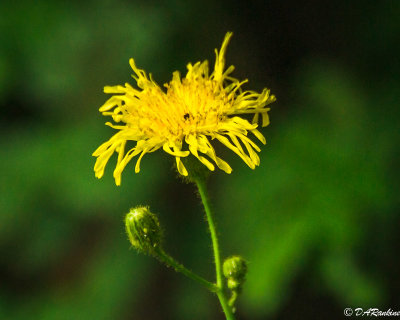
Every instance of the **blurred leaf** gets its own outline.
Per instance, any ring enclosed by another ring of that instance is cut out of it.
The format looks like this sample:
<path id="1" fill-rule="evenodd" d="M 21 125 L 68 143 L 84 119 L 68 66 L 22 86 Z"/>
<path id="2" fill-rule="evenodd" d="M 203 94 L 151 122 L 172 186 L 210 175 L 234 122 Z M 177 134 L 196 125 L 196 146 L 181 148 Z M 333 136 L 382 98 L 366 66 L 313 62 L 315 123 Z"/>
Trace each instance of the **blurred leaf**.
<path id="1" fill-rule="evenodd" d="M 366 113 L 369 102 L 347 74 L 334 67 L 328 68 L 329 63 L 319 64 L 307 65 L 307 72 L 301 74 L 297 91 L 302 93 L 303 102 L 311 112 L 304 112 L 304 106 L 283 123 L 272 123 L 272 127 L 265 130 L 270 143 L 261 154 L 261 166 L 253 172 L 240 168 L 229 179 L 231 183 L 214 188 L 222 191 L 215 198 L 218 202 L 218 210 L 223 216 L 224 235 L 232 238 L 227 240 L 229 250 L 242 255 L 249 260 L 249 273 L 243 296 L 247 313 L 260 317 L 277 310 L 291 290 L 291 285 L 298 271 L 308 263 L 310 254 L 317 249 L 323 255 L 331 256 L 332 251 L 348 255 L 351 275 L 346 276 L 346 285 L 342 285 L 340 274 L 344 273 L 345 264 L 337 274 L 326 266 L 322 276 L 334 294 L 350 303 L 356 302 L 366 305 L 382 300 L 382 291 L 376 282 L 356 268 L 351 254 L 356 245 L 366 239 L 361 227 L 369 222 L 362 219 L 363 210 L 380 205 L 384 200 L 387 187 L 384 179 L 382 159 L 367 157 L 374 142 L 373 135 L 364 124 L 371 121 Z M 340 260 L 332 260 L 340 265 Z"/>

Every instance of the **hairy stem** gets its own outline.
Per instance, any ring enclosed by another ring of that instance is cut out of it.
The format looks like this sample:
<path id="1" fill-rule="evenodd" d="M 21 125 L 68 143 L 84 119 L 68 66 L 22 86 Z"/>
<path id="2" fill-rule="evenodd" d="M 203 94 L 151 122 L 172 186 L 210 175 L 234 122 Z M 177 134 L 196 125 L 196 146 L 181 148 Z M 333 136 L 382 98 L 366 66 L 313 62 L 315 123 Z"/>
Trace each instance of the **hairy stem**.
<path id="1" fill-rule="evenodd" d="M 218 292 L 219 289 L 215 284 L 208 281 L 203 278 L 185 267 L 169 255 L 164 251 L 164 250 L 160 249 L 155 252 L 156 253 L 156 257 L 166 264 L 166 265 L 171 267 L 175 269 L 176 271 L 181 273 L 204 286 L 209 290 L 212 292 Z"/>
<path id="2" fill-rule="evenodd" d="M 216 228 L 214 221 L 212 212 L 210 208 L 207 192 L 206 185 L 204 179 L 196 179 L 195 181 L 198 188 L 203 205 L 205 210 L 209 228 L 211 236 L 214 255 L 215 268 L 216 272 L 216 285 L 218 289 L 217 293 L 220 303 L 225 314 L 227 320 L 234 320 L 232 310 L 228 303 L 228 300 L 224 292 L 224 283 L 222 273 L 221 259 Z"/>

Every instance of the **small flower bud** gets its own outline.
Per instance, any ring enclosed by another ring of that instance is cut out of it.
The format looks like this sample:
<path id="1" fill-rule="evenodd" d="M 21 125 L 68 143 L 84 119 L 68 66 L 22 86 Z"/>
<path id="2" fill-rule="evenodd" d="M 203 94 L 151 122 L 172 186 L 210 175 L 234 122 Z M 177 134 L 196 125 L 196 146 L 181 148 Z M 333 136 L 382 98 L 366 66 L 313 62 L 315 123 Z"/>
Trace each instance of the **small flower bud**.
<path id="1" fill-rule="evenodd" d="M 240 289 L 244 282 L 247 271 L 247 264 L 245 260 L 239 256 L 234 256 L 227 258 L 224 262 L 223 267 L 223 271 L 224 275 L 227 279 L 227 285 L 229 289 L 234 290 L 240 290 Z"/>
<path id="2" fill-rule="evenodd" d="M 228 278 L 227 281 L 227 287 L 231 290 L 236 290 L 240 289 L 240 288 L 242 284 L 238 281 L 232 278 Z"/>
<path id="3" fill-rule="evenodd" d="M 158 219 L 154 214 L 150 212 L 148 207 L 139 207 L 135 208 L 132 208 L 125 218 L 125 224 L 126 230 L 129 240 L 133 246 L 138 250 L 149 254 L 153 254 L 155 250 L 160 246 L 161 242 L 161 231 Z"/>

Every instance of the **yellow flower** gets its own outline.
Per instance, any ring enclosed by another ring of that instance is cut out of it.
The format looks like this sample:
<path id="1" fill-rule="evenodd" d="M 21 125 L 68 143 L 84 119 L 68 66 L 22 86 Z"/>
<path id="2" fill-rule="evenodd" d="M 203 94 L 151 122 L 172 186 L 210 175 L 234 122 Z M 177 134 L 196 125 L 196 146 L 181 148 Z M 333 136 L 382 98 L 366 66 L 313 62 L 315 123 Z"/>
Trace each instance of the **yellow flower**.
<path id="1" fill-rule="evenodd" d="M 187 177 L 188 173 L 180 158 L 193 155 L 210 170 L 214 170 L 216 165 L 228 174 L 232 171 L 228 163 L 218 157 L 210 141 L 216 139 L 234 152 L 252 169 L 261 162 L 256 152 L 261 150 L 248 136 L 249 131 L 265 145 L 265 138 L 257 129 L 260 114 L 262 119 L 262 126 L 267 126 L 269 122 L 267 105 L 275 101 L 275 97 L 269 94 L 269 90 L 265 89 L 260 93 L 253 91 L 243 91 L 242 86 L 247 80 L 241 81 L 230 76 L 235 67 L 231 66 L 225 70 L 225 52 L 232 33 L 228 32 L 225 37 L 220 51 L 215 50 L 216 56 L 214 70 L 210 76 L 207 61 L 187 65 L 188 72 L 183 79 L 177 70 L 164 90 L 153 80 L 151 75 L 147 76 L 144 70 L 138 69 L 133 59 L 129 61 L 134 73 L 134 77 L 140 90 L 134 88 L 129 84 L 104 87 L 104 93 L 114 94 L 99 110 L 103 115 L 112 117 L 114 121 L 122 124 L 114 125 L 109 122 L 105 124 L 119 131 L 109 140 L 101 145 L 93 154 L 97 159 L 94 169 L 97 178 L 102 178 L 106 164 L 113 153 L 118 152 L 117 164 L 113 175 L 118 186 L 121 182 L 121 173 L 132 158 L 139 155 L 135 168 L 137 174 L 140 170 L 140 163 L 143 156 L 160 148 L 175 157 L 179 173 Z M 254 114 L 252 123 L 238 115 Z M 135 145 L 125 152 L 127 141 L 136 141 Z"/>

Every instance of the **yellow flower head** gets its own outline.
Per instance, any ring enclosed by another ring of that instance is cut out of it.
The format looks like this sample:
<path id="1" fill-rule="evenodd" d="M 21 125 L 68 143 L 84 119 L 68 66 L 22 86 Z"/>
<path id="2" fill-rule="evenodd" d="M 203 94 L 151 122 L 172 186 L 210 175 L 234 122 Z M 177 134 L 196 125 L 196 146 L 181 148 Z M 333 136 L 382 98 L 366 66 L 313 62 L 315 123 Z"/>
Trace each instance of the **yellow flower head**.
<path id="1" fill-rule="evenodd" d="M 103 115 L 112 117 L 120 125 L 105 123 L 118 131 L 111 139 L 101 145 L 93 154 L 97 159 L 94 169 L 97 178 L 102 178 L 106 164 L 113 153 L 118 152 L 117 164 L 113 175 L 118 186 L 121 182 L 121 173 L 132 158 L 139 155 L 135 168 L 137 174 L 140 170 L 140 163 L 143 156 L 160 148 L 175 157 L 179 173 L 187 177 L 188 173 L 180 158 L 193 155 L 210 170 L 214 170 L 216 165 L 228 174 L 232 171 L 228 163 L 218 157 L 210 141 L 216 139 L 234 152 L 253 170 L 260 162 L 259 157 L 255 151 L 260 151 L 259 147 L 247 136 L 249 131 L 265 145 L 265 138 L 257 129 L 260 114 L 262 119 L 262 126 L 267 126 L 269 122 L 267 105 L 276 100 L 267 88 L 260 93 L 252 91 L 243 91 L 242 86 L 247 80 L 241 81 L 230 76 L 235 67 L 231 66 L 225 70 L 225 52 L 232 33 L 228 32 L 225 37 L 220 51 L 215 50 L 216 56 L 214 70 L 210 76 L 207 61 L 187 65 L 188 72 L 183 79 L 177 70 L 164 90 L 149 76 L 142 70 L 137 68 L 133 59 L 129 61 L 135 75 L 133 75 L 140 89 L 136 89 L 127 83 L 123 86 L 105 86 L 104 92 L 114 95 L 99 109 Z M 239 116 L 244 114 L 255 114 L 251 123 Z M 126 141 L 135 141 L 136 145 L 126 151 Z"/>

